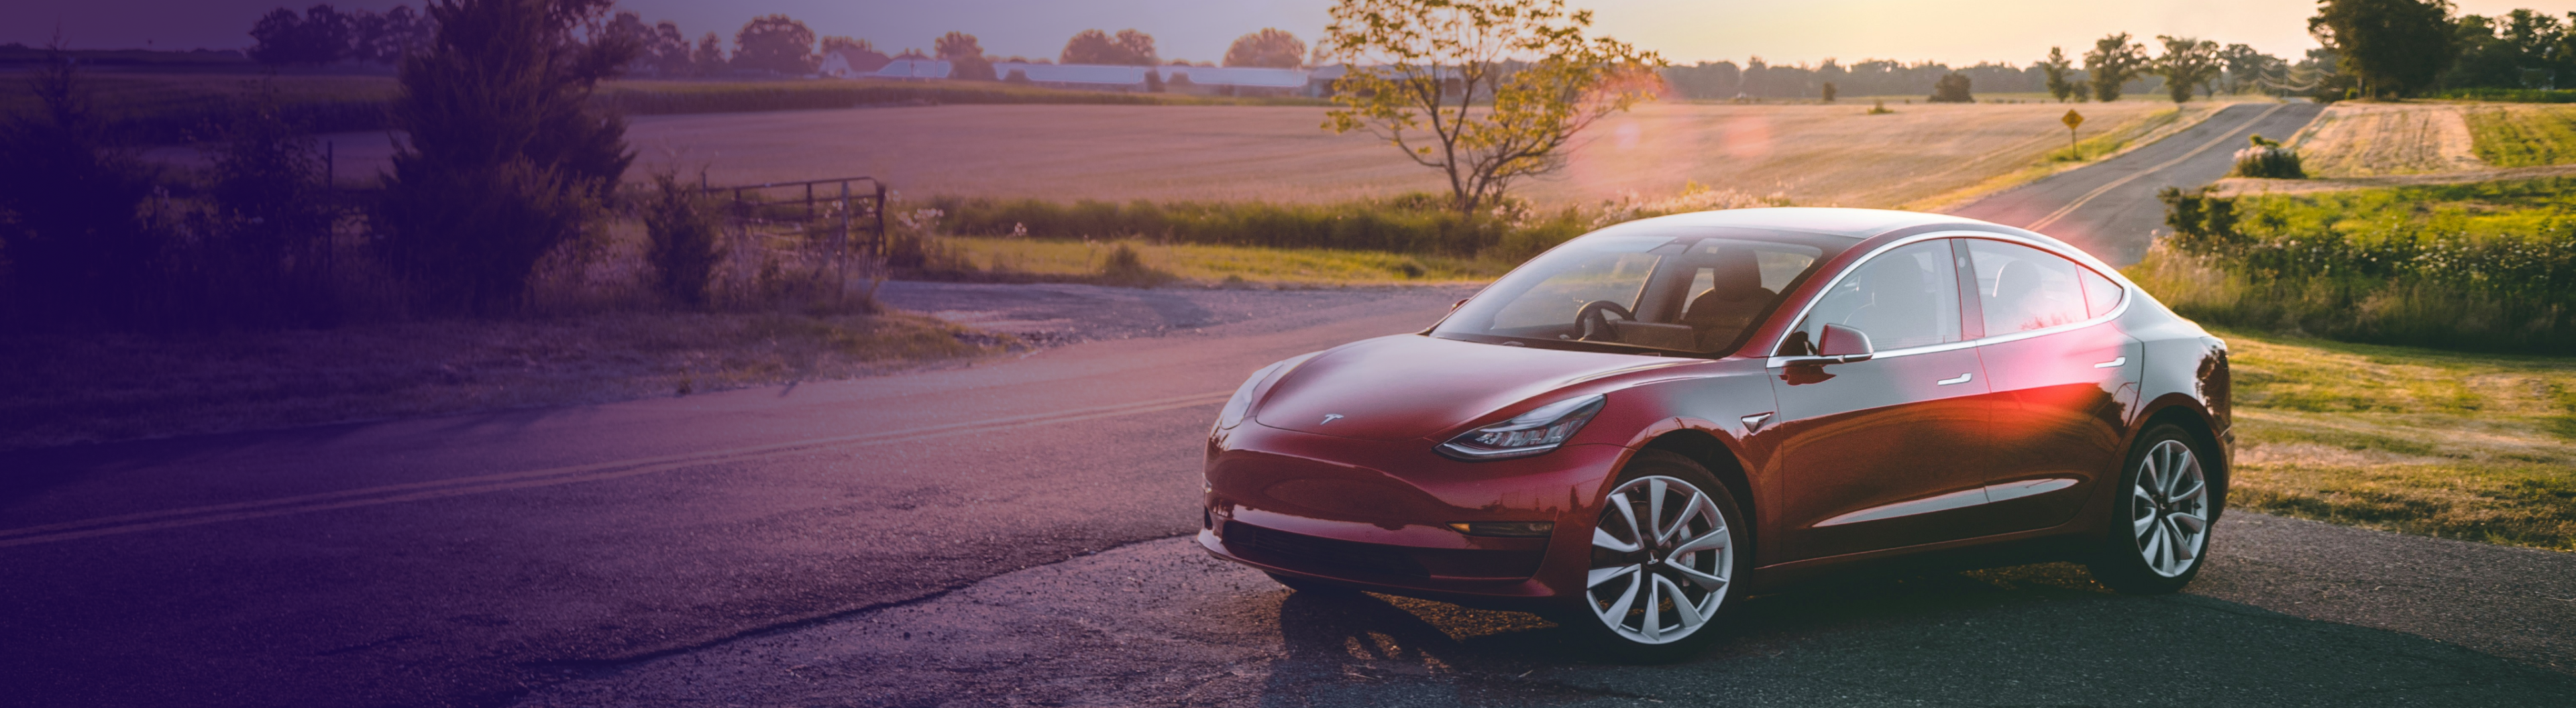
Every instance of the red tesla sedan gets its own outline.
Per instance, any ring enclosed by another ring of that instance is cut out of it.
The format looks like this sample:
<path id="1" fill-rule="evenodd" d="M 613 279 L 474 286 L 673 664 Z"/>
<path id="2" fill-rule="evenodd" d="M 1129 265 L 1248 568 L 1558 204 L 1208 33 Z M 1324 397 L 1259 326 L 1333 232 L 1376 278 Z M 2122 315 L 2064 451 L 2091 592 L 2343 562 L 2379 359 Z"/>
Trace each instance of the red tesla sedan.
<path id="1" fill-rule="evenodd" d="M 1619 224 L 1567 242 L 1506 274 L 1425 332 L 1364 340 L 1274 363 L 1252 374 L 1222 410 L 1207 444 L 1203 545 L 1211 554 L 1260 569 L 1298 591 L 1364 590 L 1543 613 L 1640 660 L 1676 658 L 1703 644 L 1740 597 L 1835 570 L 1907 560 L 2078 558 L 2106 585 L 2127 593 L 2173 592 L 2195 577 L 2223 503 L 2231 444 L 2226 346 L 2084 252 L 2039 233 L 1956 217 L 1880 210 L 1781 208 L 1692 213 Z"/>

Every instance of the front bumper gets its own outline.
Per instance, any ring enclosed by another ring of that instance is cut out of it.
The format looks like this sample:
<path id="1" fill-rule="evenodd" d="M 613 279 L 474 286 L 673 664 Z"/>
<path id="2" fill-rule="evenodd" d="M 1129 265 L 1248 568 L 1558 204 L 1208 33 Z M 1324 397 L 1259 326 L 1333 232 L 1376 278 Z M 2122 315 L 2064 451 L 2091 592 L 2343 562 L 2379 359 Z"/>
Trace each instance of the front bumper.
<path id="1" fill-rule="evenodd" d="M 1202 545 L 1214 556 L 1280 574 L 1319 579 L 1371 590 L 1481 606 L 1527 609 L 1581 598 L 1598 500 L 1629 450 L 1615 445 L 1570 445 L 1535 457 L 1464 463 L 1435 454 L 1429 440 L 1373 441 L 1280 430 L 1249 422 L 1210 438 Z M 1556 525 L 1546 537 L 1470 536 L 1449 527 L 1450 522 L 1549 521 Z"/>

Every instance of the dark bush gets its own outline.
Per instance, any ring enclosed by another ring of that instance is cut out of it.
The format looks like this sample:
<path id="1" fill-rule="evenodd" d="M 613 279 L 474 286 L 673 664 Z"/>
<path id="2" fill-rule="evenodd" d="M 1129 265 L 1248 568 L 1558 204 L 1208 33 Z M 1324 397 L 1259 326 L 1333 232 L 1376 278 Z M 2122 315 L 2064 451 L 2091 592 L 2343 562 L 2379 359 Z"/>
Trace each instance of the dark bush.
<path id="1" fill-rule="evenodd" d="M 633 159 L 623 140 L 624 119 L 593 110 L 587 102 L 597 83 L 628 63 L 638 49 L 631 39 L 610 34 L 583 44 L 574 34 L 608 8 L 608 0 L 444 0 L 428 7 L 439 29 L 433 43 L 403 60 L 398 79 L 403 94 L 392 104 L 392 119 L 409 137 L 396 156 L 374 223 L 387 238 L 391 263 L 415 283 L 414 306 L 431 313 L 493 313 L 517 308 L 528 277 L 540 257 L 590 231 L 596 207 Z"/>
<path id="2" fill-rule="evenodd" d="M 71 61 L 58 50 L 29 79 L 43 107 L 32 114 L 13 115 L 0 125 L 0 260 L 5 258 L 8 314 L 32 324 L 73 329 L 152 324 L 161 289 L 160 268 L 169 233 L 144 213 L 147 200 L 155 193 L 156 170 L 110 141 L 103 121 L 91 112 L 86 88 Z"/>
<path id="3" fill-rule="evenodd" d="M 1935 82 L 1933 91 L 1927 101 L 1933 103 L 1975 103 L 1971 91 L 1971 81 L 1969 77 L 1955 72 L 1939 77 Z"/>
<path id="4" fill-rule="evenodd" d="M 719 258 L 720 221 L 714 205 L 694 187 L 680 181 L 675 173 L 653 174 L 651 191 L 646 193 L 642 210 L 648 238 L 647 258 L 654 268 L 657 290 L 676 303 L 690 307 L 706 305 L 709 279 Z"/>
<path id="5" fill-rule="evenodd" d="M 189 239 L 172 265 L 176 285 L 191 293 L 184 302 L 192 322 L 200 326 L 306 326 L 331 324 L 338 312 L 326 279 L 331 264 L 333 229 L 341 214 L 325 181 L 326 167 L 304 127 L 284 115 L 273 87 L 264 83 L 248 95 L 239 114 L 222 127 L 222 141 L 214 146 L 206 193 L 211 208 L 192 216 Z"/>

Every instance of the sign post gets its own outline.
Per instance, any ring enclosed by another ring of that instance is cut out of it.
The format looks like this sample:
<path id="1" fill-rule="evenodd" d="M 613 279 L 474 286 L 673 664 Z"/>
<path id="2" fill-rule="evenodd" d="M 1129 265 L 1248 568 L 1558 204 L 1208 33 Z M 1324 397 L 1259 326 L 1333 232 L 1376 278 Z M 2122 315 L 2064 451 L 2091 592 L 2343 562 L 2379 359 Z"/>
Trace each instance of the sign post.
<path id="1" fill-rule="evenodd" d="M 2060 119 L 2070 130 L 2070 157 L 2074 159 L 2081 159 L 2080 152 L 2076 138 L 2076 130 L 2084 120 L 2083 116 L 2072 108 Z"/>

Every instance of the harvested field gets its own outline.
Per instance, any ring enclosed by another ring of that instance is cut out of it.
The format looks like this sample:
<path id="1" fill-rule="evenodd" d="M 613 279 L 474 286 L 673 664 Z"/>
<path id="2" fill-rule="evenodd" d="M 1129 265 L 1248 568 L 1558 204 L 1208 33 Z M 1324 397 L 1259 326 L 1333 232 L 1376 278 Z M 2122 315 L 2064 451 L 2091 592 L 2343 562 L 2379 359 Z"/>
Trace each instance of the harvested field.
<path id="1" fill-rule="evenodd" d="M 1019 105 L 952 105 L 636 118 L 628 136 L 641 156 L 636 176 L 663 165 L 705 170 L 716 185 L 860 175 L 883 176 L 905 194 L 1074 199 L 1333 202 L 1412 191 L 1445 191 L 1445 182 L 1365 134 L 1336 135 L 1320 130 L 1324 109 L 1304 107 Z M 2058 104 L 1898 105 L 1894 114 L 1866 116 L 1867 105 L 1764 106 L 1652 104 L 1597 124 L 1561 175 L 1521 187 L 1519 193 L 1544 203 L 1559 204 L 1678 192 L 1688 181 L 1760 195 L 1782 194 L 1801 205 L 1895 206 L 1935 197 L 2025 169 L 2066 140 Z M 387 153 L 382 134 L 337 134 L 341 175 L 372 173 Z M 2086 105 L 2088 136 L 2114 131 L 2170 107 L 2144 101 Z"/>
<path id="2" fill-rule="evenodd" d="M 2489 166 L 2473 151 L 2470 128 L 2462 105 L 2418 103 L 2394 104 L 2346 102 L 2331 105 L 2295 144 L 2308 175 L 2319 178 L 2337 178 L 2436 173 L 2481 169 Z M 2266 136 L 2281 140 L 2291 136 Z"/>

